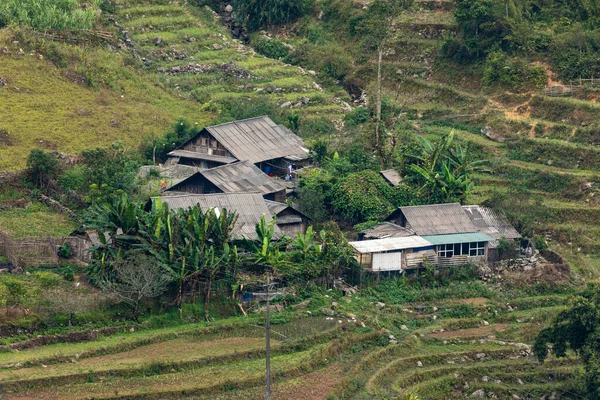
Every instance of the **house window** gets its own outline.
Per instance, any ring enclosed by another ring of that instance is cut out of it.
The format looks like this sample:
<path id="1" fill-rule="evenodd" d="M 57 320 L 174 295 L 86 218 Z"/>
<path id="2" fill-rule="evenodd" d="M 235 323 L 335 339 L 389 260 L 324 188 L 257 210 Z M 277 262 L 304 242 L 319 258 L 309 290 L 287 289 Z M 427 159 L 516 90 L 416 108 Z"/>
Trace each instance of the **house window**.
<path id="1" fill-rule="evenodd" d="M 454 245 L 452 244 L 449 244 L 445 245 L 441 245 L 439 246 L 438 255 L 440 257 L 445 257 L 449 258 L 454 256 Z"/>
<path id="2" fill-rule="evenodd" d="M 201 137 L 201 144 L 204 148 L 205 147 L 208 145 L 208 138 L 203 137 L 202 139 Z"/>
<path id="3" fill-rule="evenodd" d="M 469 256 L 473 257 L 478 256 L 484 256 L 485 254 L 485 242 L 472 242 L 471 244 L 470 242 Z"/>

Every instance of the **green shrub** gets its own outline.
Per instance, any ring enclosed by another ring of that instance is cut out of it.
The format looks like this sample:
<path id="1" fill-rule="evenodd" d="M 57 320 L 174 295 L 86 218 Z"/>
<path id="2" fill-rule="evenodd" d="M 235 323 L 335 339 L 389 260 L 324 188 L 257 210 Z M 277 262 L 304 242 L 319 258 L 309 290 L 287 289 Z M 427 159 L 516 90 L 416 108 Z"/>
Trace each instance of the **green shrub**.
<path id="1" fill-rule="evenodd" d="M 294 22 L 304 14 L 306 10 L 306 5 L 304 0 L 233 0 L 232 5 L 238 19 L 243 22 L 250 31 L 255 31 L 262 28 L 270 28 L 284 24 Z"/>
<path id="2" fill-rule="evenodd" d="M 65 170 L 59 178 L 59 183 L 62 189 L 67 190 L 85 191 L 88 187 L 88 179 L 85 167 L 81 165 L 76 165 Z"/>
<path id="3" fill-rule="evenodd" d="M 510 59 L 501 51 L 496 51 L 489 54 L 485 62 L 483 81 L 488 86 L 492 86 L 498 84 L 514 90 L 520 90 L 543 87 L 547 81 L 547 76 L 545 70 L 540 66 L 531 66 L 518 59 Z"/>
<path id="4" fill-rule="evenodd" d="M 42 289 L 46 289 L 58 286 L 63 282 L 62 278 L 58 275 L 54 273 L 45 271 L 39 271 L 32 274 L 32 277 L 37 281 L 40 288 Z"/>
<path id="5" fill-rule="evenodd" d="M 266 37 L 261 37 L 255 42 L 254 47 L 257 52 L 267 57 L 275 59 L 279 59 L 287 57 L 289 53 L 289 48 L 280 41 L 279 40 Z"/>
<path id="6" fill-rule="evenodd" d="M 71 257 L 72 253 L 71 245 L 67 242 L 57 248 L 57 255 L 61 258 L 67 259 Z"/>

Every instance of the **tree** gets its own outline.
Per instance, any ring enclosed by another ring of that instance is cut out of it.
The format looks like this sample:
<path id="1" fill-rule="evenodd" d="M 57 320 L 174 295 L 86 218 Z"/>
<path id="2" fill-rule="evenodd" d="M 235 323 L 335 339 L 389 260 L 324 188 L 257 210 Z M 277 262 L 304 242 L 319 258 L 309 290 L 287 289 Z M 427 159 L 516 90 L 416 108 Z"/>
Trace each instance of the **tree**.
<path id="1" fill-rule="evenodd" d="M 408 8 L 413 4 L 413 0 L 375 0 L 369 7 L 361 29 L 358 30 L 367 38 L 362 43 L 368 47 L 375 47 L 377 55 L 377 85 L 376 108 L 375 135 L 376 148 L 380 157 L 381 166 L 384 166 L 383 145 L 383 141 L 381 135 L 382 94 L 383 79 L 382 74 L 382 63 L 383 55 L 393 31 L 393 27 L 394 21 L 401 11 Z"/>
<path id="2" fill-rule="evenodd" d="M 43 190 L 47 188 L 49 183 L 58 176 L 59 170 L 59 162 L 57 158 L 50 154 L 46 153 L 41 150 L 36 149 L 31 151 L 27 159 L 27 177 L 30 182 L 37 187 Z"/>
<path id="3" fill-rule="evenodd" d="M 569 309 L 560 312 L 555 318 L 552 325 L 541 330 L 536 339 L 533 348 L 534 353 L 540 361 L 545 361 L 550 351 L 558 357 L 565 357 L 569 348 L 575 352 L 582 360 L 584 364 L 588 398 L 592 400 L 600 399 L 600 286 L 594 284 L 588 286 L 581 294 L 574 299 Z"/>
<path id="4" fill-rule="evenodd" d="M 44 290 L 42 296 L 43 298 L 51 303 L 54 308 L 68 315 L 68 326 L 72 326 L 73 319 L 77 313 L 84 312 L 96 305 L 98 300 L 96 297 L 83 295 L 79 290 L 68 290 L 63 287 L 55 287 Z"/>
<path id="5" fill-rule="evenodd" d="M 124 302 L 132 307 L 133 319 L 137 318 L 140 304 L 143 300 L 160 296 L 166 290 L 167 286 L 171 280 L 164 272 L 157 260 L 147 256 L 139 254 L 129 254 L 124 258 L 117 261 L 114 265 L 114 269 L 116 273 L 116 280 L 101 282 L 100 287 L 107 294 L 112 296 L 119 302 Z"/>

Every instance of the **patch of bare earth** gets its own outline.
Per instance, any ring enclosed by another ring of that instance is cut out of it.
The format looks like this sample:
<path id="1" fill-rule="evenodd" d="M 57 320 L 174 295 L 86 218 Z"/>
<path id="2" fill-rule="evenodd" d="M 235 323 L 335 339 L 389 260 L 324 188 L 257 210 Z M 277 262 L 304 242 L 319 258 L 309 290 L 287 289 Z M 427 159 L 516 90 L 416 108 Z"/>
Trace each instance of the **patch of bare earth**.
<path id="1" fill-rule="evenodd" d="M 489 299 L 481 297 L 477 298 L 456 299 L 451 301 L 449 303 L 458 304 L 481 305 L 483 305 L 489 303 Z"/>
<path id="2" fill-rule="evenodd" d="M 341 368 L 335 364 L 324 369 L 315 371 L 288 382 L 274 385 L 273 395 L 273 399 L 299 400 L 322 400 L 326 398 L 328 393 L 333 389 L 336 384 L 340 383 L 343 378 L 343 374 Z"/>
<path id="3" fill-rule="evenodd" d="M 475 328 L 443 332 L 427 335 L 433 338 L 440 339 L 453 337 L 468 337 L 485 336 L 491 334 L 495 332 L 500 332 L 505 330 L 508 328 L 508 324 L 492 324 L 492 325 Z"/>

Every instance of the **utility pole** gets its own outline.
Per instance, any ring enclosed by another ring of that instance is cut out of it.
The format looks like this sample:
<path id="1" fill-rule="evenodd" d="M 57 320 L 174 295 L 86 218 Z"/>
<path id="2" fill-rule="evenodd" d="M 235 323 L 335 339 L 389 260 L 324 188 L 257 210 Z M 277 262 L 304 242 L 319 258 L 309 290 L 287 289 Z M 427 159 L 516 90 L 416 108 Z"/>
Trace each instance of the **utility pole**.
<path id="1" fill-rule="evenodd" d="M 266 400 L 270 400 L 271 396 L 270 356 L 270 295 L 269 291 L 270 283 L 270 273 L 267 273 L 266 301 L 266 322 L 265 326 L 266 334 Z"/>

